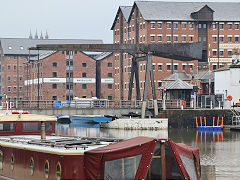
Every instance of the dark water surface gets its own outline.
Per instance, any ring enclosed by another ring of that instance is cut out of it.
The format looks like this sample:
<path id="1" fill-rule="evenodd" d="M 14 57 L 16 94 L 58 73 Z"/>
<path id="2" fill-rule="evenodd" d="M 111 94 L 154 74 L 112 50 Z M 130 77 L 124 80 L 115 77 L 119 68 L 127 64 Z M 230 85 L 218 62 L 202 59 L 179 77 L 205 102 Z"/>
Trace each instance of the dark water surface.
<path id="1" fill-rule="evenodd" d="M 96 126 L 93 127 L 89 126 L 75 125 L 71 124 L 69 125 L 57 125 L 57 132 L 59 135 L 78 136 L 98 137 L 121 138 L 129 138 L 139 136 L 148 136 L 160 138 L 171 138 L 174 142 L 183 143 L 196 147 L 196 146 L 200 149 L 200 153 L 202 172 L 202 180 L 211 180 L 240 179 L 240 131 L 238 132 L 226 131 L 213 133 L 197 132 L 197 129 L 176 129 L 152 131 L 153 130 L 127 130 L 105 129 L 101 129 Z"/>

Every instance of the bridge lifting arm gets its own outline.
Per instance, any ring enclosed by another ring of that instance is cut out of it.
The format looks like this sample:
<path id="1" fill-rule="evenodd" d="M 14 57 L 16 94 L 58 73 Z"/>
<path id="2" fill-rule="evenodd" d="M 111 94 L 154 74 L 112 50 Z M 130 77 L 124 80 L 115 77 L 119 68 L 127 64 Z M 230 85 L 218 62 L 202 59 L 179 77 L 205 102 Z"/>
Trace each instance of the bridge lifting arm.
<path id="1" fill-rule="evenodd" d="M 132 59 L 131 74 L 129 82 L 129 89 L 128 100 L 131 100 L 132 96 L 133 80 L 135 74 L 137 100 L 141 99 L 140 93 L 139 82 L 138 62 L 147 60 L 144 88 L 142 110 L 142 117 L 144 118 L 145 116 L 146 102 L 148 98 L 148 89 L 149 75 L 151 83 L 152 90 L 152 94 L 154 106 L 154 115 L 156 116 L 158 113 L 158 109 L 156 95 L 156 91 L 155 87 L 153 70 L 152 65 L 152 57 L 155 56 L 179 60 L 189 61 L 203 58 L 202 57 L 202 43 L 164 43 L 160 44 L 41 44 L 34 47 L 29 48 L 29 50 L 40 50 L 73 51 L 80 51 L 103 52 L 107 52 L 130 53 L 133 57 Z M 138 57 L 140 54 L 145 56 Z"/>

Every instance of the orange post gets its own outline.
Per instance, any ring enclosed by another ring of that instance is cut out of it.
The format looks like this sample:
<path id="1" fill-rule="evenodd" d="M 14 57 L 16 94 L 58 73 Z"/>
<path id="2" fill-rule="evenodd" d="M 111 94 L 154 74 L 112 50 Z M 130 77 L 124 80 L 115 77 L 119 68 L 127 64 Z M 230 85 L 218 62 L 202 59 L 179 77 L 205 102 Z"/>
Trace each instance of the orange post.
<path id="1" fill-rule="evenodd" d="M 202 117 L 200 115 L 200 123 L 202 129 Z"/>
<path id="2" fill-rule="evenodd" d="M 196 118 L 196 126 L 198 129 L 198 124 L 197 115 Z"/>
<path id="3" fill-rule="evenodd" d="M 204 117 L 205 127 L 206 130 L 206 117 Z"/>
<path id="4" fill-rule="evenodd" d="M 217 126 L 219 126 L 219 117 L 218 115 Z"/>
<path id="5" fill-rule="evenodd" d="M 215 122 L 214 124 L 215 118 L 214 116 L 213 119 L 213 128 L 214 126 Z"/>
<path id="6" fill-rule="evenodd" d="M 223 121 L 224 117 L 222 116 L 221 128 L 223 128 Z"/>

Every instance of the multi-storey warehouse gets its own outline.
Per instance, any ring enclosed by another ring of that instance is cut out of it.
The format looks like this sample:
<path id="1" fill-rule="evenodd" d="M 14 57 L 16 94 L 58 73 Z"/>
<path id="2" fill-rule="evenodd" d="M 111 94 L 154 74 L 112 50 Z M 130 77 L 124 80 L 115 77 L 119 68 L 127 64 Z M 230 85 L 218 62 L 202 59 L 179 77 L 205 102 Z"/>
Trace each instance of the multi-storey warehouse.
<path id="1" fill-rule="evenodd" d="M 113 30 L 113 42 L 122 44 L 133 43 L 181 43 L 202 42 L 202 62 L 206 64 L 209 60 L 211 69 L 215 69 L 225 64 L 231 63 L 232 49 L 239 47 L 239 39 L 240 29 L 239 31 L 240 13 L 238 10 L 240 7 L 240 3 L 228 2 L 173 2 L 151 1 L 136 1 L 133 6 L 121 6 L 118 10 L 113 24 L 111 29 Z M 161 86 L 161 80 L 176 72 L 184 72 L 187 65 L 190 66 L 191 71 L 196 73 L 199 65 L 197 61 L 187 62 L 168 59 L 165 58 L 153 57 L 153 66 L 156 83 L 156 87 Z M 131 55 L 119 53 L 115 55 L 115 99 L 127 99 L 129 78 L 129 70 L 131 66 Z M 145 69 L 146 63 L 138 63 L 139 70 L 140 86 L 141 88 L 144 83 Z M 132 97 L 136 97 L 135 93 Z"/>
<path id="2" fill-rule="evenodd" d="M 0 38 L 1 46 L 1 84 L 1 95 L 6 95 L 10 101 L 23 100 L 23 99 L 34 100 L 53 100 L 51 99 L 62 100 L 71 99 L 75 96 L 80 97 L 91 97 L 96 96 L 96 60 L 92 58 L 92 54 L 86 54 L 83 52 L 41 52 L 33 51 L 29 52 L 28 48 L 36 46 L 38 44 L 101 44 L 102 40 L 95 40 L 49 39 L 16 38 Z M 39 84 L 37 83 L 39 78 Z"/>

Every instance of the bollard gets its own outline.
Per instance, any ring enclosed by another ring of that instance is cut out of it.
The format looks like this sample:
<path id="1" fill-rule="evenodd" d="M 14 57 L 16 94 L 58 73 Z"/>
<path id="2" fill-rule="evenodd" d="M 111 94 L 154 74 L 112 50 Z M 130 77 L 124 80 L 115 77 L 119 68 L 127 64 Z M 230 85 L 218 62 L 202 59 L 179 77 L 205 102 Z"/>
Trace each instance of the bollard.
<path id="1" fill-rule="evenodd" d="M 196 118 L 196 126 L 198 129 L 198 124 L 197 115 Z"/>
<path id="2" fill-rule="evenodd" d="M 222 115 L 222 119 L 221 128 L 223 128 L 223 119 L 224 117 Z"/>
<path id="3" fill-rule="evenodd" d="M 201 129 L 202 127 L 202 117 L 200 115 L 200 119 Z"/>
<path id="4" fill-rule="evenodd" d="M 205 127 L 206 130 L 206 117 L 204 117 Z"/>

